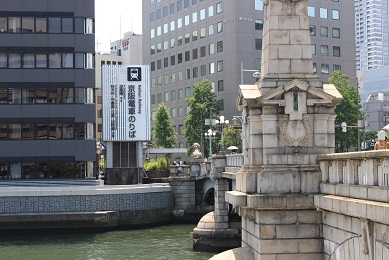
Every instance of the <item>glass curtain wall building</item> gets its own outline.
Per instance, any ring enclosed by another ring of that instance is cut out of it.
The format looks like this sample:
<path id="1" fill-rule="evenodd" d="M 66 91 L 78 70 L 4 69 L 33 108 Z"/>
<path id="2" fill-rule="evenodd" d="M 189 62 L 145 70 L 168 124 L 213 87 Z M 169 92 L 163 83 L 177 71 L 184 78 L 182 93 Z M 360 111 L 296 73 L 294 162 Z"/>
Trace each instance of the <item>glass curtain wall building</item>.
<path id="1" fill-rule="evenodd" d="M 185 142 L 183 135 L 185 117 L 189 111 L 186 106 L 185 97 L 191 97 L 194 83 L 208 78 L 213 84 L 213 89 L 218 99 L 223 100 L 224 107 L 221 113 L 228 119 L 240 114 L 235 105 L 235 100 L 239 84 L 255 84 L 252 70 L 260 70 L 261 66 L 262 35 L 263 25 L 263 0 L 242 0 L 238 1 L 216 0 L 144 0 L 142 5 L 143 11 L 143 51 L 144 63 L 151 65 L 151 107 L 153 111 L 162 102 L 168 106 L 178 134 L 177 147 L 189 147 Z M 333 71 L 341 70 L 351 77 L 355 77 L 355 39 L 354 2 L 343 0 L 309 0 L 309 7 L 307 11 L 310 19 L 311 49 L 313 56 L 313 72 L 317 73 L 325 83 Z"/>
<path id="2" fill-rule="evenodd" d="M 43 178 L 47 179 L 62 178 L 81 178 L 94 175 L 94 163 L 96 156 L 95 145 L 95 119 L 94 32 L 94 0 L 67 0 L 65 5 L 63 0 L 24 1 L 0 0 L 0 167 L 0 178 L 25 179 Z"/>
<path id="3" fill-rule="evenodd" d="M 368 70 L 375 69 L 386 66 L 389 66 L 389 14 L 388 10 L 389 6 L 389 0 L 370 1 L 362 0 L 355 0 L 356 48 L 356 52 L 357 70 Z"/>

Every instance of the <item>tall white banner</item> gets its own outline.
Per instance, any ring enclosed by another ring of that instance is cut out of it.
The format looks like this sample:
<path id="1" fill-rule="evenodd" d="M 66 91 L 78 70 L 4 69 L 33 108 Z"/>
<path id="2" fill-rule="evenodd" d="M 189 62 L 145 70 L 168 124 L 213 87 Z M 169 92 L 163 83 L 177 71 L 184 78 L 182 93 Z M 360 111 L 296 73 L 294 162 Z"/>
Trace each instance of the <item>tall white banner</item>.
<path id="1" fill-rule="evenodd" d="M 120 66 L 122 65 L 106 65 L 102 67 L 102 84 L 103 118 L 103 141 L 150 141 L 150 71 L 148 65 Z"/>

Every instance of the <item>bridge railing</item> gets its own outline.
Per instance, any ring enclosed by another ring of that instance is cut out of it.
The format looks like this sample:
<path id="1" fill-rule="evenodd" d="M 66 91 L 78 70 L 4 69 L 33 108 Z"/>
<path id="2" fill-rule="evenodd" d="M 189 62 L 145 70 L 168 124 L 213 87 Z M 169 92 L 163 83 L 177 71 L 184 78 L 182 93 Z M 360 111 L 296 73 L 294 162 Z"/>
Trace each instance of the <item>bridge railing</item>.
<path id="1" fill-rule="evenodd" d="M 378 151 L 371 151 L 342 153 L 330 154 L 318 156 L 318 159 L 322 175 L 321 192 L 334 195 L 379 201 L 388 202 L 389 198 L 388 192 L 389 188 L 389 150 L 380 150 Z"/>
<path id="2" fill-rule="evenodd" d="M 241 167 L 243 164 L 243 154 L 229 154 L 227 155 L 226 156 L 226 166 L 229 167 Z"/>

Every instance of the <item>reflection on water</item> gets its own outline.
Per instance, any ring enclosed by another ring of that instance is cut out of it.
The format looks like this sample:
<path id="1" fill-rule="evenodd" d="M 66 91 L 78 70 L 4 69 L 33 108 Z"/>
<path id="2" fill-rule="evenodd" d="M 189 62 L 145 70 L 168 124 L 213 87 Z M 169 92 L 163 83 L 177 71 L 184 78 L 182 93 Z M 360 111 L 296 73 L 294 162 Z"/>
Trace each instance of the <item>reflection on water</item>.
<path id="1" fill-rule="evenodd" d="M 192 250 L 192 242 L 190 234 L 194 227 L 193 225 L 171 225 L 167 226 L 143 229 L 139 230 L 115 231 L 103 233 L 82 233 L 36 234 L 0 235 L 0 259 L 5 259 L 9 260 L 18 259 L 51 259 L 56 260 L 67 259 L 94 259 L 103 260 L 107 259 L 111 260 L 124 259 L 149 260 L 158 259 L 181 260 L 188 259 L 199 260 L 208 259 L 214 255 L 212 253 L 196 252 Z"/>

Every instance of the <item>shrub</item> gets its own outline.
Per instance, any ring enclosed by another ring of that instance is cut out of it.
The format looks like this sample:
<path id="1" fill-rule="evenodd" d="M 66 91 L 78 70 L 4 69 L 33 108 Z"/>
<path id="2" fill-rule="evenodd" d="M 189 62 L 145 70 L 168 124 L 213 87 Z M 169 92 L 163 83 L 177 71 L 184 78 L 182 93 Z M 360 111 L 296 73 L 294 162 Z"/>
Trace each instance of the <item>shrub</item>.
<path id="1" fill-rule="evenodd" d="M 157 160 L 156 161 L 152 159 L 148 160 L 144 162 L 144 169 L 145 171 L 160 170 L 167 170 L 167 165 L 166 158 L 157 158 Z"/>

